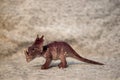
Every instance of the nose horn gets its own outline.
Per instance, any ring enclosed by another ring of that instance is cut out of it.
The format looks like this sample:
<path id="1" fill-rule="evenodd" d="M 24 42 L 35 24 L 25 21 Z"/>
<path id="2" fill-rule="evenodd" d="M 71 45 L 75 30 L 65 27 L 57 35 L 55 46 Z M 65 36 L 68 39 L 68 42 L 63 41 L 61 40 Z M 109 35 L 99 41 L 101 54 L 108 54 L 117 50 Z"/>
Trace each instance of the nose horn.
<path id="1" fill-rule="evenodd" d="M 24 54 L 27 55 L 28 51 L 26 50 L 28 49 L 24 50 Z"/>

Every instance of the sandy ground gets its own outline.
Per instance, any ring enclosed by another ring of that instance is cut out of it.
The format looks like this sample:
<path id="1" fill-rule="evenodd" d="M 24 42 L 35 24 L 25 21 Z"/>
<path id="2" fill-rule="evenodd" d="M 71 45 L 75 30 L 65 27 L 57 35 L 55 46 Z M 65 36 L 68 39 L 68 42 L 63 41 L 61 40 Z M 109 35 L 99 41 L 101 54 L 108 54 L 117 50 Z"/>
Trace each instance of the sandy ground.
<path id="1" fill-rule="evenodd" d="M 0 62 L 0 80 L 33 80 L 120 80 L 120 62 L 119 58 L 108 58 L 96 56 L 97 57 L 88 56 L 87 58 L 91 59 L 105 63 L 106 64 L 102 66 L 89 64 L 77 61 L 77 60 L 69 58 L 67 59 L 69 67 L 65 69 L 60 69 L 57 67 L 57 63 L 58 65 L 59 61 L 53 61 L 51 65 L 52 67 L 50 69 L 46 70 L 41 70 L 40 68 L 42 64 L 43 64 L 45 60 L 42 58 L 37 58 L 28 64 L 25 60 L 25 55 L 24 57 L 22 50 L 21 52 L 17 52 L 19 53 L 14 55 L 13 56 L 3 60 L 3 61 Z M 101 59 L 103 60 L 100 60 Z"/>

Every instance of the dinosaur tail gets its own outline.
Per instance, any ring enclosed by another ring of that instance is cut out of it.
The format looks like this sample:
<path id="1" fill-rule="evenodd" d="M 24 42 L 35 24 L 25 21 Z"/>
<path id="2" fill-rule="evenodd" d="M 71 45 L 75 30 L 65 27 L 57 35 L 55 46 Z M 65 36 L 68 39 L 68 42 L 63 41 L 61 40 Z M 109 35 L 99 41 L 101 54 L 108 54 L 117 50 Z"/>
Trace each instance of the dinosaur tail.
<path id="1" fill-rule="evenodd" d="M 105 65 L 102 63 L 98 62 L 84 58 L 79 55 L 74 51 L 72 57 L 78 60 L 88 63 L 99 65 Z"/>

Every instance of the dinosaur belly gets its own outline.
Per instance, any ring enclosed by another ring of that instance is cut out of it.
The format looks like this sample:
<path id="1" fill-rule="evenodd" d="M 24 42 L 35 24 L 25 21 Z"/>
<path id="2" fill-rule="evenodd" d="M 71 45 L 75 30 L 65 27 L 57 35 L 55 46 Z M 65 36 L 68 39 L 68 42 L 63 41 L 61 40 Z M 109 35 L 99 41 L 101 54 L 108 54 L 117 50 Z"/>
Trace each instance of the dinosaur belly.
<path id="1" fill-rule="evenodd" d="M 59 59 L 59 57 L 58 53 L 54 52 L 52 54 L 52 59 L 55 60 Z"/>

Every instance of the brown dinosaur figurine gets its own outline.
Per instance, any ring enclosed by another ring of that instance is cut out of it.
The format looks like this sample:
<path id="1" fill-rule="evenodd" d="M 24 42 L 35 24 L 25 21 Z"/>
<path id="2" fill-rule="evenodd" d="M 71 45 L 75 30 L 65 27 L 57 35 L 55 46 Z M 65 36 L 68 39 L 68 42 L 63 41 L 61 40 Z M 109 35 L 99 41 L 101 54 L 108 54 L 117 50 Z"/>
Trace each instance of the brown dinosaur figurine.
<path id="1" fill-rule="evenodd" d="M 55 41 L 44 46 L 43 45 L 44 40 L 43 37 L 44 37 L 43 35 L 40 39 L 39 37 L 37 34 L 37 37 L 35 41 L 32 45 L 33 46 L 28 47 L 28 50 L 25 51 L 26 61 L 29 62 L 35 58 L 38 57 L 43 56 L 46 60 L 45 64 L 43 65 L 42 65 L 41 69 L 48 69 L 50 64 L 52 60 L 55 60 L 60 59 L 61 61 L 59 65 L 58 64 L 59 68 L 66 68 L 67 66 L 66 56 L 67 57 L 71 57 L 81 61 L 93 64 L 101 65 L 105 65 L 102 63 L 100 63 L 95 61 L 89 60 L 85 58 L 82 57 L 76 53 L 70 45 L 65 42 L 59 42 Z"/>

